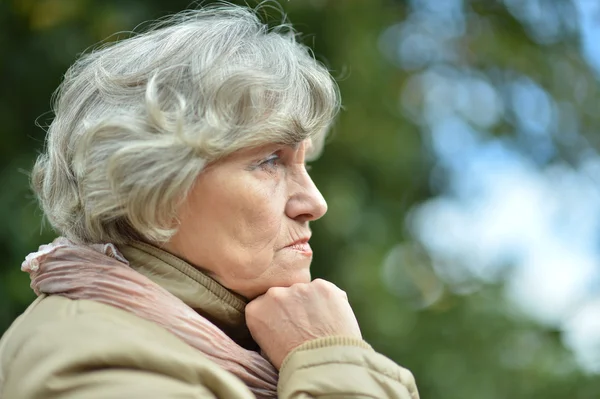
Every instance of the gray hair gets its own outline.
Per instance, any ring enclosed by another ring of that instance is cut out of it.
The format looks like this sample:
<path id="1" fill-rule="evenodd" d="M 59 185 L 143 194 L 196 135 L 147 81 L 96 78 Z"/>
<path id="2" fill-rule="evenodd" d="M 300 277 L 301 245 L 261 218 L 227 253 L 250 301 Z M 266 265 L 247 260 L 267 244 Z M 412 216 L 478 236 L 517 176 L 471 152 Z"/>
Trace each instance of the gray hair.
<path id="1" fill-rule="evenodd" d="M 338 88 L 327 69 L 313 57 L 309 49 L 297 41 L 295 31 L 287 23 L 271 29 L 257 17 L 257 11 L 229 4 L 222 4 L 176 14 L 158 23 L 146 32 L 95 50 L 80 57 L 67 72 L 53 102 L 55 117 L 48 129 L 45 152 L 39 156 L 32 172 L 32 185 L 47 219 L 57 232 L 76 242 L 108 242 L 121 243 L 138 239 L 164 243 L 176 232 L 176 210 L 206 164 L 240 149 L 270 143 L 294 144 L 311 137 L 316 154 L 321 151 L 325 136 L 340 106 Z"/>

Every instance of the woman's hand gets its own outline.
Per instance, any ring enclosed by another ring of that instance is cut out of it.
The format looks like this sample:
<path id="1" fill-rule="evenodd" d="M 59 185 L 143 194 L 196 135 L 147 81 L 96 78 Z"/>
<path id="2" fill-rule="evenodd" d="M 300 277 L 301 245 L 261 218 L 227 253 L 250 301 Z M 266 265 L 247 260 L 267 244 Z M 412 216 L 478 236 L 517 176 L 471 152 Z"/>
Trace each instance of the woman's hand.
<path id="1" fill-rule="evenodd" d="M 307 341 L 328 336 L 346 336 L 362 338 L 356 318 L 348 302 L 346 293 L 330 282 L 321 279 L 317 279 L 309 283 L 299 283 L 286 288 L 280 287 L 272 287 L 263 295 L 256 298 L 246 306 L 246 322 L 253 337 L 274 366 L 279 369 L 284 359 L 293 349 Z"/>

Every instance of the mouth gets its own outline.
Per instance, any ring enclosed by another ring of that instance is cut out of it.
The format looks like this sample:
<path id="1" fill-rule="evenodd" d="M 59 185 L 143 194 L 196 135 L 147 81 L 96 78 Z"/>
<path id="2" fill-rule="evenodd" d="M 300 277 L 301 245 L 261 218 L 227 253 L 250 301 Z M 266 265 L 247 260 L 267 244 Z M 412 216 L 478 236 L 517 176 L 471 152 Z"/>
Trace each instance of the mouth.
<path id="1" fill-rule="evenodd" d="M 287 247 L 284 248 L 293 250 L 309 256 L 312 255 L 312 250 L 309 243 L 309 238 L 304 238 L 299 240 L 298 240 L 286 246 Z"/>

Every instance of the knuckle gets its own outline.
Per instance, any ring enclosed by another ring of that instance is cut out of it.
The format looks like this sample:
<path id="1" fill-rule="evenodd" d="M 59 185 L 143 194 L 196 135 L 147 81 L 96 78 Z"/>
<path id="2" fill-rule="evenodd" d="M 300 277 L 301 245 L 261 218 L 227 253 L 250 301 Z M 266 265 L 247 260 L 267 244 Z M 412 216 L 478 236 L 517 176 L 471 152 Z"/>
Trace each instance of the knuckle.
<path id="1" fill-rule="evenodd" d="M 337 297 L 342 298 L 348 301 L 348 296 L 346 292 L 334 284 L 328 281 L 320 279 L 316 279 L 315 282 L 316 287 L 325 295 L 328 297 Z"/>
<path id="2" fill-rule="evenodd" d="M 292 286 L 291 288 L 298 292 L 303 293 L 307 292 L 310 290 L 310 286 L 309 283 L 297 283 L 293 285 Z"/>
<path id="3" fill-rule="evenodd" d="M 326 280 L 320 279 L 315 279 L 313 282 L 314 286 L 323 291 L 328 292 L 339 290 L 334 284 Z"/>
<path id="4" fill-rule="evenodd" d="M 273 299 L 280 299 L 285 296 L 285 289 L 281 287 L 272 287 L 267 290 L 267 291 L 265 295 L 266 296 Z"/>
<path id="5" fill-rule="evenodd" d="M 257 312 L 260 307 L 260 300 L 253 300 L 246 305 L 245 310 L 246 315 L 252 316 L 253 315 Z"/>
<path id="6" fill-rule="evenodd" d="M 329 288 L 332 284 L 329 282 L 323 279 L 314 279 L 312 283 L 313 285 L 319 288 Z"/>

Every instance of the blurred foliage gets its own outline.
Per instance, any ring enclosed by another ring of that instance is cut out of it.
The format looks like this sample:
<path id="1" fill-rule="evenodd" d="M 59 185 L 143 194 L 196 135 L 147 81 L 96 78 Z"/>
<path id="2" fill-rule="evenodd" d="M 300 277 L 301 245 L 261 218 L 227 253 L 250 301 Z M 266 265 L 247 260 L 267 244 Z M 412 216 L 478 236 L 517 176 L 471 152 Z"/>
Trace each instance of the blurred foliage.
<path id="1" fill-rule="evenodd" d="M 597 81 L 578 50 L 574 11 L 570 1 L 547 0 L 540 18 L 553 19 L 552 29 L 539 22 L 519 18 L 519 1 L 465 0 L 460 11 L 464 17 L 460 26 L 429 27 L 447 35 L 446 47 L 453 47 L 454 57 L 434 46 L 427 51 L 427 41 L 397 44 L 408 37 L 411 23 L 422 13 L 436 13 L 444 0 L 416 10 L 415 1 L 372 0 L 368 1 L 293 0 L 280 3 L 306 42 L 329 67 L 340 83 L 344 107 L 324 156 L 314 164 L 313 174 L 329 203 L 329 214 L 314 226 L 314 275 L 332 280 L 348 292 L 366 338 L 378 350 L 414 371 L 423 398 L 465 399 L 600 398 L 600 379 L 582 371 L 561 341 L 561 331 L 539 325 L 508 302 L 500 284 L 481 284 L 470 290 L 455 290 L 436 272 L 421 245 L 412 237 L 405 221 L 412 208 L 437 194 L 441 189 L 431 182 L 436 160 L 430 150 L 422 115 L 414 115 L 428 94 L 415 87 L 413 80 L 433 65 L 443 70 L 483 77 L 498 87 L 518 75 L 544 88 L 566 112 L 576 113 L 583 133 L 599 129 Z M 33 300 L 27 276 L 18 269 L 25 255 L 54 237 L 49 228 L 41 228 L 41 213 L 28 189 L 27 172 L 44 141 L 44 126 L 50 122 L 49 100 L 63 73 L 82 51 L 105 38 L 117 39 L 139 24 L 189 7 L 189 0 L 0 0 L 0 119 L 2 123 L 0 153 L 0 257 L 0 332 Z M 550 162 L 553 156 L 569 161 L 582 150 L 582 142 L 598 146 L 598 136 L 591 133 L 574 141 L 555 134 L 552 139 L 558 151 L 538 162 Z M 517 111 L 505 105 L 500 120 L 492 124 L 475 117 L 471 122 L 485 125 L 489 137 L 513 135 Z M 521 149 L 535 158 L 535 142 L 520 140 Z M 404 48 L 403 58 L 394 56 L 397 48 Z M 420 57 L 409 58 L 416 45 Z M 554 125 L 557 131 L 566 123 L 562 119 Z M 439 101 L 455 101 L 451 93 Z"/>

